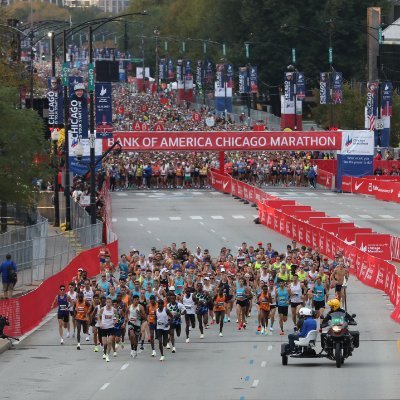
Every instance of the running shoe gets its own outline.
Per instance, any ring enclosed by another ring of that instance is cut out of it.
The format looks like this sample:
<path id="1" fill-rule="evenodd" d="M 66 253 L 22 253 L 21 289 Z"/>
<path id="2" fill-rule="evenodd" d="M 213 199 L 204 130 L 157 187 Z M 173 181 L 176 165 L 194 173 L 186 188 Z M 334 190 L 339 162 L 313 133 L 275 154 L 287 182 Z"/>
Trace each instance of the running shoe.
<path id="1" fill-rule="evenodd" d="M 214 325 L 215 323 L 214 318 L 211 322 L 211 325 Z"/>
<path id="2" fill-rule="evenodd" d="M 274 331 L 274 328 L 272 326 L 268 329 L 272 332 Z"/>
<path id="3" fill-rule="evenodd" d="M 133 358 L 137 358 L 138 352 L 136 351 L 134 351 Z"/>
<path id="4" fill-rule="evenodd" d="M 141 344 L 140 350 L 144 351 L 142 350 L 144 350 L 144 346 L 142 345 Z"/>
<path id="5" fill-rule="evenodd" d="M 70 332 L 68 330 L 66 337 L 69 338 L 70 336 Z"/>
<path id="6" fill-rule="evenodd" d="M 238 330 L 241 330 L 242 329 L 242 325 L 240 323 L 238 326 Z"/>
<path id="7" fill-rule="evenodd" d="M 65 344 L 64 343 L 63 337 L 62 339 L 61 337 L 60 344 L 61 345 Z"/>
<path id="8" fill-rule="evenodd" d="M 284 336 L 284 331 L 282 329 L 280 332 L 281 337 L 283 334 Z"/>
<path id="9" fill-rule="evenodd" d="M 231 322 L 230 317 L 228 317 L 228 322 Z"/>
<path id="10" fill-rule="evenodd" d="M 119 345 L 117 342 L 115 345 L 115 350 L 118 350 L 119 346 Z"/>
<path id="11" fill-rule="evenodd" d="M 258 332 L 262 331 L 260 332 L 263 333 L 264 329 L 262 329 L 260 325 L 259 325 L 257 329 Z"/>
<path id="12" fill-rule="evenodd" d="M 200 339 L 204 339 L 204 334 L 201 334 L 200 337 Z"/>
<path id="13" fill-rule="evenodd" d="M 120 347 L 121 345 L 121 349 L 124 349 L 124 342 L 121 342 Z"/>
<path id="14" fill-rule="evenodd" d="M 89 341 L 90 340 L 90 336 L 86 336 L 86 339 L 84 340 Z"/>
<path id="15" fill-rule="evenodd" d="M 227 323 L 228 322 L 228 318 L 226 317 L 224 317 L 224 323 Z"/>
<path id="16" fill-rule="evenodd" d="M 161 356 L 160 359 L 161 362 L 165 360 L 165 356 Z"/>
<path id="17" fill-rule="evenodd" d="M 133 350 L 131 350 L 130 355 L 132 357 L 136 356 L 135 355 L 135 351 Z"/>
<path id="18" fill-rule="evenodd" d="M 94 352 L 98 352 L 98 346 L 95 346 L 94 348 Z"/>
<path id="19" fill-rule="evenodd" d="M 258 327 L 261 329 L 259 330 L 260 334 L 264 334 L 264 328 Z"/>
<path id="20" fill-rule="evenodd" d="M 104 353 L 102 356 L 102 359 L 106 359 L 106 355 Z"/>
<path id="21" fill-rule="evenodd" d="M 189 343 L 190 341 L 190 339 L 188 337 L 186 340 L 186 343 Z"/>
<path id="22" fill-rule="evenodd" d="M 246 323 L 243 323 L 242 325 L 243 329 L 246 329 L 246 325 L 247 327 Z"/>
<path id="23" fill-rule="evenodd" d="M 106 362 L 110 362 L 110 360 L 108 354 L 106 356 Z"/>
<path id="24" fill-rule="evenodd" d="M 77 345 L 77 350 L 81 350 L 81 346 L 79 342 Z"/>
<path id="25" fill-rule="evenodd" d="M 156 356 L 156 352 L 154 349 L 152 352 L 152 357 L 155 357 Z"/>
<path id="26" fill-rule="evenodd" d="M 269 330 L 265 329 L 265 332 L 264 332 L 266 336 L 268 335 L 268 331 Z M 272 332 L 271 333 L 272 335 Z"/>
<path id="27" fill-rule="evenodd" d="M 223 337 L 223 335 L 221 331 L 219 334 L 220 337 Z"/>
<path id="28" fill-rule="evenodd" d="M 176 351 L 175 347 L 172 347 L 172 353 L 176 353 Z"/>
<path id="29" fill-rule="evenodd" d="M 117 352 L 113 352 L 113 357 L 117 357 Z"/>
<path id="30" fill-rule="evenodd" d="M 239 323 L 239 320 L 237 318 L 236 323 Z"/>
<path id="31" fill-rule="evenodd" d="M 169 349 L 171 348 L 170 343 L 167 343 L 167 344 L 166 348 Z"/>

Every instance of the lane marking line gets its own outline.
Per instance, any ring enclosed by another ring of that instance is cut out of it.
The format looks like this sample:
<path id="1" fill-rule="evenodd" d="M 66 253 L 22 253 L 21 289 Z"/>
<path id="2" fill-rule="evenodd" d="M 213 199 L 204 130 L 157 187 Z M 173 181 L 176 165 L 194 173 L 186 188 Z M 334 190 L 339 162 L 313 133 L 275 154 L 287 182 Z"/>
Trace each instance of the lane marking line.
<path id="1" fill-rule="evenodd" d="M 148 220 L 151 221 L 160 221 L 160 218 L 158 217 L 148 217 Z"/>
<path id="2" fill-rule="evenodd" d="M 112 222 L 117 222 L 117 218 L 112 218 Z"/>
<path id="3" fill-rule="evenodd" d="M 336 216 L 342 219 L 351 219 L 353 218 L 349 215 L 345 214 L 339 214 Z"/>
<path id="4" fill-rule="evenodd" d="M 190 219 L 195 220 L 201 220 L 204 218 L 200 216 L 190 216 Z"/>
<path id="5" fill-rule="evenodd" d="M 127 218 L 125 219 L 129 222 L 137 222 L 138 220 L 138 218 Z"/>
<path id="6" fill-rule="evenodd" d="M 179 221 L 183 219 L 180 217 L 170 217 L 168 218 L 172 221 Z"/>
<path id="7" fill-rule="evenodd" d="M 111 383 L 106 383 L 99 389 L 101 390 L 105 390 L 110 384 Z"/>
<path id="8" fill-rule="evenodd" d="M 156 238 L 157 241 L 160 241 L 160 238 Z"/>
<path id="9" fill-rule="evenodd" d="M 217 220 L 222 220 L 225 218 L 222 216 L 211 216 L 212 219 Z"/>
<path id="10" fill-rule="evenodd" d="M 246 218 L 242 215 L 232 215 L 232 218 L 237 219 L 244 219 Z"/>
<path id="11" fill-rule="evenodd" d="M 225 241 L 227 240 L 226 237 L 222 236 L 221 239 Z"/>
<path id="12" fill-rule="evenodd" d="M 213 229 L 209 230 L 213 233 L 215 233 L 215 230 Z"/>
<path id="13" fill-rule="evenodd" d="M 153 232 L 149 230 L 146 232 L 150 234 Z"/>
<path id="14" fill-rule="evenodd" d="M 372 216 L 368 215 L 363 215 L 365 214 L 361 215 L 357 215 L 360 217 L 366 219 L 372 219 Z"/>
<path id="15" fill-rule="evenodd" d="M 261 367 L 264 368 L 266 367 L 267 363 L 266 361 L 262 361 L 261 363 Z"/>
<path id="16" fill-rule="evenodd" d="M 204 221 L 203 223 L 201 220 L 200 225 L 204 225 Z"/>
<path id="17" fill-rule="evenodd" d="M 129 367 L 129 363 L 127 363 L 123 365 L 120 369 L 122 371 L 128 368 Z"/>
<path id="18" fill-rule="evenodd" d="M 271 351 L 273 347 L 272 345 L 269 345 L 267 349 L 269 351 Z"/>
<path id="19" fill-rule="evenodd" d="M 117 196 L 127 196 L 127 193 L 116 193 Z"/>
<path id="20" fill-rule="evenodd" d="M 141 222 L 140 226 L 143 227 L 144 226 Z"/>
<path id="21" fill-rule="evenodd" d="M 394 219 L 394 217 L 390 215 L 379 215 L 381 218 L 386 219 Z"/>
<path id="22" fill-rule="evenodd" d="M 251 386 L 252 388 L 256 388 L 258 386 L 259 382 L 259 381 L 260 380 L 257 379 L 253 380 L 253 382 Z"/>

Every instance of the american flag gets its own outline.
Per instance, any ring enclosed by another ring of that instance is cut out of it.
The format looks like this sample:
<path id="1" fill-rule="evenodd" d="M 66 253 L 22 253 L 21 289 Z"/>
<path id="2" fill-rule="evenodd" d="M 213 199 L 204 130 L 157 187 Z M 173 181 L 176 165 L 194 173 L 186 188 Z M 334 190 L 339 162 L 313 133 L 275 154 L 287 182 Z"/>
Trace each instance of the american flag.
<path id="1" fill-rule="evenodd" d="M 375 116 L 373 115 L 369 115 L 368 117 L 369 125 L 369 129 L 370 131 L 374 131 L 375 129 Z"/>

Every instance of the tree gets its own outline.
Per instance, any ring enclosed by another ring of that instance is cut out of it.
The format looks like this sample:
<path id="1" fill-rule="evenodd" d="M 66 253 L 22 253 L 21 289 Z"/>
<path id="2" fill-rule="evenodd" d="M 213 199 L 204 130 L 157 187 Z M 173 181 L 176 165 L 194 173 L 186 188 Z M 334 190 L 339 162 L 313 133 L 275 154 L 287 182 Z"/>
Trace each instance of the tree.
<path id="1" fill-rule="evenodd" d="M 40 177 L 46 179 L 48 172 L 48 167 L 46 162 L 42 162 L 47 159 L 48 148 L 44 140 L 43 131 L 43 124 L 42 120 L 36 111 L 28 109 L 22 109 L 15 107 L 19 101 L 17 89 L 8 87 L 0 86 L 0 197 L 2 212 L 2 216 L 4 216 L 4 209 L 8 203 L 16 203 L 24 206 L 28 206 L 34 203 L 35 195 L 35 188 L 33 185 L 34 180 Z M 2 231 L 4 231 L 4 223 L 2 223 Z"/>

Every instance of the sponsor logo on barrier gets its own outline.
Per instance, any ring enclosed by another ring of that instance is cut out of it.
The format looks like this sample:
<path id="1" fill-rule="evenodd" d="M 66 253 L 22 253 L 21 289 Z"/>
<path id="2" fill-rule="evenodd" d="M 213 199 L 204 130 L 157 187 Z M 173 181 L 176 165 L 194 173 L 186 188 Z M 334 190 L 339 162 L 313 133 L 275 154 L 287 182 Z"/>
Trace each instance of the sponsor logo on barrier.
<path id="1" fill-rule="evenodd" d="M 373 233 L 369 234 L 359 233 L 355 235 L 356 247 L 365 252 L 379 258 L 386 260 L 390 260 L 391 258 L 390 246 L 391 236 L 387 234 L 379 234 Z"/>
<path id="2" fill-rule="evenodd" d="M 225 190 L 227 186 L 229 183 L 229 181 L 225 181 L 223 184 L 223 189 Z"/>
<path id="3" fill-rule="evenodd" d="M 355 183 L 355 189 L 356 191 L 362 186 L 364 182 L 359 182 L 361 183 L 356 184 L 358 183 Z"/>
<path id="4" fill-rule="evenodd" d="M 344 240 L 345 243 L 349 245 L 354 245 L 355 244 L 355 240 L 353 241 L 348 240 L 347 236 Z"/>

